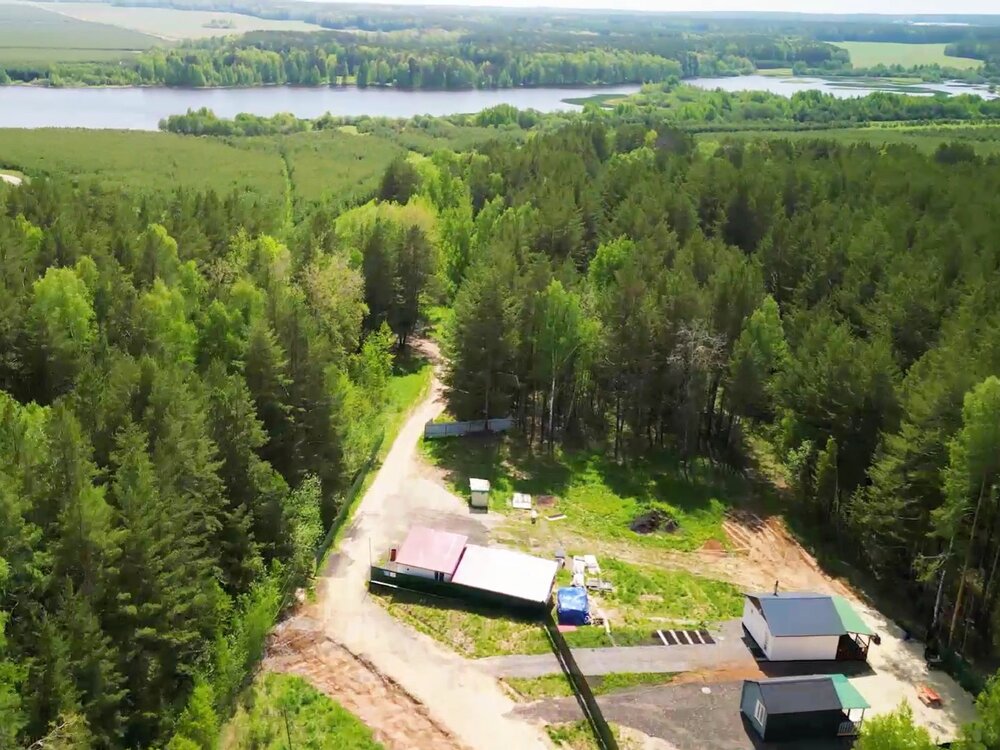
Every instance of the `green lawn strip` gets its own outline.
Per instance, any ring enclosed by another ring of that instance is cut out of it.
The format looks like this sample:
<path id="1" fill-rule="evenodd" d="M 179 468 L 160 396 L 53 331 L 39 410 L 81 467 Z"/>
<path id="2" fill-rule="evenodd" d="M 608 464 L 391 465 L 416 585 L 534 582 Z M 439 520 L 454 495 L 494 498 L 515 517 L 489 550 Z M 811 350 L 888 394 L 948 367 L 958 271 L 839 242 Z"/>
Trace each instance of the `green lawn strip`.
<path id="1" fill-rule="evenodd" d="M 594 737 L 589 724 L 582 720 L 576 722 L 553 724 L 546 725 L 546 731 L 555 746 L 561 750 L 600 750 L 600 745 Z M 612 733 L 618 741 L 621 750 L 637 750 L 636 744 L 630 740 L 624 739 L 620 728 L 617 724 L 609 723 Z"/>
<path id="2" fill-rule="evenodd" d="M 642 546 L 691 551 L 712 539 L 724 544 L 728 541 L 720 524 L 733 498 L 747 494 L 748 488 L 745 481 L 713 471 L 705 462 L 696 462 L 686 477 L 675 459 L 667 454 L 619 465 L 598 451 L 559 451 L 551 458 L 541 451 L 530 452 L 519 439 L 454 438 L 423 441 L 423 450 L 429 461 L 445 470 L 454 492 L 467 498 L 469 477 L 487 478 L 492 484 L 491 511 L 511 513 L 508 503 L 513 492 L 555 496 L 555 505 L 539 509 L 541 516 L 566 514 L 566 519 L 557 521 L 561 529 L 594 539 L 624 542 Z M 670 514 L 680 523 L 677 532 L 642 535 L 630 530 L 629 525 L 639 514 L 656 509 Z"/>
<path id="3" fill-rule="evenodd" d="M 524 701 L 532 701 L 550 698 L 568 697 L 572 695 L 572 687 L 564 674 L 559 674 L 530 678 L 502 678 L 504 682 Z M 594 695 L 602 695 L 637 687 L 669 684 L 675 673 L 632 673 L 625 672 L 586 677 Z"/>
<path id="4" fill-rule="evenodd" d="M 459 603 L 448 600 L 412 595 L 406 592 L 379 595 L 378 600 L 384 603 L 390 614 L 466 657 L 473 658 L 512 654 L 544 654 L 552 651 L 541 623 L 508 617 L 500 613 L 486 613 L 462 607 Z"/>
<path id="5" fill-rule="evenodd" d="M 570 648 L 594 648 L 648 645 L 655 643 L 654 631 L 658 629 L 708 627 L 719 621 L 740 616 L 742 597 L 738 588 L 729 584 L 699 577 L 685 571 L 659 569 L 602 559 L 603 578 L 614 585 L 615 590 L 591 597 L 591 608 L 603 610 L 610 617 L 610 634 L 603 626 L 583 626 L 563 634 Z M 390 614 L 466 657 L 475 658 L 503 655 L 549 653 L 551 648 L 540 623 L 509 617 L 500 612 L 488 612 L 450 600 L 400 592 L 379 597 Z M 566 581 L 557 579 L 557 586 Z"/>
<path id="6" fill-rule="evenodd" d="M 336 748 L 340 750 L 384 750 L 382 745 L 374 740 L 371 730 L 356 717 L 300 677 L 270 673 L 264 673 L 248 688 L 233 718 L 223 732 L 223 750 L 285 750 L 290 746 L 300 748 Z"/>

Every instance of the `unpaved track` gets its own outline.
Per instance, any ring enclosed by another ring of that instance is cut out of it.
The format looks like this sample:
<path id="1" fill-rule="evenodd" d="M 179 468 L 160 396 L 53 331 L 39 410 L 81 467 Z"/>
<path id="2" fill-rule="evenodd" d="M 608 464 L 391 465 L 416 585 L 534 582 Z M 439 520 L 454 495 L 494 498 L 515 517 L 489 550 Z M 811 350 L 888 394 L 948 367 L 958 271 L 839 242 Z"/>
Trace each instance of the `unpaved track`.
<path id="1" fill-rule="evenodd" d="M 440 383 L 435 373 L 430 394 L 410 415 L 358 508 L 350 528 L 317 582 L 317 603 L 307 606 L 283 627 L 290 633 L 315 633 L 307 638 L 277 635 L 267 666 L 306 675 L 314 684 L 348 707 L 354 706 L 391 750 L 450 750 L 455 747 L 476 750 L 539 750 L 553 747 L 540 727 L 507 715 L 515 708 L 493 677 L 479 667 L 392 618 L 366 591 L 370 560 L 401 541 L 412 522 L 422 522 L 460 530 L 473 536 L 485 534 L 485 529 L 464 504 L 438 484 L 426 478 L 417 450 L 424 424 L 443 411 Z M 408 711 L 406 694 L 425 721 L 414 727 L 394 726 L 391 734 L 386 725 L 396 713 Z M 387 694 L 397 705 L 384 715 L 364 711 L 362 705 L 384 699 Z M 332 674 L 346 665 L 361 677 L 342 681 Z M 437 348 L 425 341 L 415 346 L 438 362 Z"/>

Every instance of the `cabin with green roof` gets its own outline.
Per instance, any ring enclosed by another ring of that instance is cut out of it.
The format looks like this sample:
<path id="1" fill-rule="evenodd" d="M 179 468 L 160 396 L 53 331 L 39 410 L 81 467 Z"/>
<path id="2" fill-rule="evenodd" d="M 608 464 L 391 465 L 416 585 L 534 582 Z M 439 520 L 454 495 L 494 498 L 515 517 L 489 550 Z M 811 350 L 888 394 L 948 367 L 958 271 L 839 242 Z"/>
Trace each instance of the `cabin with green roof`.
<path id="1" fill-rule="evenodd" d="M 772 594 L 746 594 L 742 624 L 765 658 L 771 661 L 867 660 L 868 650 L 875 634 L 843 596 L 800 592 L 776 592 Z"/>
<path id="2" fill-rule="evenodd" d="M 751 680 L 744 681 L 741 696 L 741 712 L 757 734 L 765 741 L 803 741 L 850 737 L 859 734 L 865 711 L 871 706 L 844 675 L 836 674 Z"/>

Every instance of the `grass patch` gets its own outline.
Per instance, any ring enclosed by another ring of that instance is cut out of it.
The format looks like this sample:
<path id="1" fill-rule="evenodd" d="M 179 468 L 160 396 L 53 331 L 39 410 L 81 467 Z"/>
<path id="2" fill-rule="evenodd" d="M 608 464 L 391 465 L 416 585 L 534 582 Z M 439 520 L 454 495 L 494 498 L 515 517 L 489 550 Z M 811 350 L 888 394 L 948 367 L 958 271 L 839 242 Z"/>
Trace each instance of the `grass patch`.
<path id="1" fill-rule="evenodd" d="M 570 723 L 550 724 L 545 727 L 551 741 L 561 750 L 600 750 L 600 746 L 595 738 L 589 725 L 585 720 Z M 637 744 L 623 736 L 620 728 L 617 724 L 610 723 L 609 725 L 622 750 L 638 750 Z"/>
<path id="2" fill-rule="evenodd" d="M 257 678 L 244 696 L 233 718 L 223 732 L 221 746 L 224 750 L 287 750 L 290 736 L 292 747 L 313 750 L 336 747 L 340 750 L 384 750 L 383 746 L 374 740 L 371 730 L 352 714 L 297 676 L 266 673 Z"/>
<path id="3" fill-rule="evenodd" d="M 502 613 L 490 613 L 462 607 L 459 603 L 398 590 L 390 594 L 379 594 L 379 598 L 386 606 L 390 614 L 466 657 L 477 658 L 508 654 L 544 654 L 552 650 L 540 622 L 516 619 Z"/>
<path id="4" fill-rule="evenodd" d="M 26 4 L 0 3 L 0 65 L 33 64 L 45 64 L 61 62 L 124 60 L 136 51 L 148 49 L 160 41 L 153 36 L 102 24 L 83 21 Z"/>
<path id="5" fill-rule="evenodd" d="M 448 306 L 439 305 L 428 307 L 426 314 L 426 318 L 429 336 L 442 348 L 445 344 L 445 332 L 450 322 L 454 315 L 453 309 Z"/>
<path id="6" fill-rule="evenodd" d="M 600 594 L 600 604 L 618 610 L 618 618 L 612 617 L 612 632 L 615 633 L 615 623 L 619 622 L 630 628 L 646 628 L 645 635 L 649 637 L 649 627 L 663 628 L 665 621 L 691 625 L 704 625 L 739 616 L 742 611 L 743 598 L 739 589 L 731 584 L 700 577 L 686 571 L 670 570 L 634 565 L 611 559 L 601 560 L 603 577 L 614 584 L 615 591 Z"/>
<path id="7" fill-rule="evenodd" d="M 569 681 L 563 673 L 532 678 L 502 678 L 504 682 L 524 701 L 529 701 L 572 696 L 573 692 Z M 605 675 L 586 677 L 595 695 L 603 695 L 631 688 L 667 684 L 673 679 L 675 673 L 613 673 Z"/>
<path id="8" fill-rule="evenodd" d="M 765 69 L 758 69 L 756 72 L 760 75 L 772 77 L 792 77 L 794 73 L 792 68 L 769 68 Z"/>
<path id="9" fill-rule="evenodd" d="M 656 643 L 652 631 L 666 627 L 703 627 L 715 622 L 738 617 L 743 608 L 740 590 L 729 584 L 699 577 L 687 572 L 634 565 L 604 558 L 601 563 L 605 580 L 614 583 L 615 591 L 592 596 L 592 607 L 601 609 L 611 618 L 610 636 L 604 627 L 586 626 L 563 634 L 570 648 L 648 645 Z M 390 614 L 466 657 L 475 658 L 503 655 L 550 653 L 551 647 L 542 626 L 536 621 L 519 619 L 502 612 L 492 612 L 453 601 L 401 591 L 380 596 Z M 561 571 L 556 585 L 568 584 L 568 573 Z"/>
<path id="10" fill-rule="evenodd" d="M 867 68 L 879 65 L 900 65 L 904 67 L 935 64 L 945 67 L 964 69 L 976 68 L 982 66 L 982 61 L 970 58 L 952 57 L 945 54 L 946 44 L 918 44 L 875 42 L 835 42 L 834 45 L 848 51 L 853 66 L 857 68 Z"/>
<path id="11" fill-rule="evenodd" d="M 561 100 L 565 103 L 583 107 L 589 104 L 594 104 L 602 108 L 613 109 L 617 104 L 626 100 L 627 96 L 619 93 L 611 94 L 603 93 L 580 97 L 572 97 Z"/>
<path id="12" fill-rule="evenodd" d="M 589 677 L 588 680 L 595 694 L 602 695 L 637 687 L 661 685 L 667 684 L 673 680 L 674 673 L 626 673 L 613 673 L 601 676 Z"/>
<path id="13" fill-rule="evenodd" d="M 570 682 L 562 672 L 557 674 L 531 678 L 521 678 L 509 677 L 501 679 L 507 685 L 524 701 L 532 701 L 550 698 L 567 697 L 574 695 Z"/>
<path id="14" fill-rule="evenodd" d="M 556 497 L 555 505 L 540 509 L 540 527 L 547 525 L 556 533 L 572 532 L 571 536 L 677 550 L 695 550 L 710 539 L 727 543 L 721 523 L 732 498 L 747 494 L 748 488 L 744 480 L 716 472 L 705 462 L 696 462 L 685 477 L 674 457 L 665 454 L 620 465 L 597 451 L 557 451 L 554 456 L 530 451 L 519 439 L 456 438 L 424 441 L 421 445 L 429 461 L 446 470 L 449 483 L 459 496 L 469 497 L 468 478 L 479 477 L 491 480 L 491 511 L 520 514 L 507 506 L 513 491 Z M 640 513 L 655 509 L 668 512 L 680 523 L 677 532 L 642 535 L 630 530 L 629 525 Z M 567 519 L 548 523 L 543 517 L 563 513 Z"/>

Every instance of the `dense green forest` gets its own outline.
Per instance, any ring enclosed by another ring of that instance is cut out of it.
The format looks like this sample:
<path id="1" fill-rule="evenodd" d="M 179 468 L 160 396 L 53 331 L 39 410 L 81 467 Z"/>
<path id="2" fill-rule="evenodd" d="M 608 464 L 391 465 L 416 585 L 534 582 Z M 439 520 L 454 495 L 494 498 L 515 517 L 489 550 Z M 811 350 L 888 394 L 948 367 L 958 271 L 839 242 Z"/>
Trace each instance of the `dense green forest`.
<path id="1" fill-rule="evenodd" d="M 227 712 L 257 659 L 278 610 L 312 574 L 317 546 L 338 509 L 338 499 L 367 460 L 380 432 L 394 350 L 416 323 L 418 300 L 435 285 L 438 244 L 433 217 L 416 206 L 343 213 L 336 227 L 323 211 L 292 226 L 280 212 L 261 212 L 251 193 L 129 193 L 41 178 L 21 188 L 0 191 L 0 342 L 0 679 L 0 747 L 24 746 L 47 735 L 45 747 L 195 747 L 218 711 Z M 364 237 L 377 236 L 380 263 L 372 265 Z"/>
<path id="2" fill-rule="evenodd" d="M 979 82 L 1000 79 L 1000 27 L 991 16 L 956 16 L 953 25 L 942 25 L 938 16 L 919 26 L 913 18 L 752 13 L 728 14 L 606 12 L 598 14 L 578 14 L 539 9 L 385 8 L 305 2 L 259 3 L 255 1 L 129 0 L 129 5 L 238 12 L 269 19 L 309 21 L 330 30 L 318 33 L 257 32 L 225 41 L 190 42 L 179 47 L 108 62 L 44 62 L 11 64 L 0 75 L 0 81 L 44 82 L 53 85 L 134 84 L 180 86 L 241 86 L 279 83 L 315 86 L 348 83 L 434 89 L 640 82 L 663 79 L 670 74 L 686 77 L 744 74 L 760 69 L 789 69 L 798 74 L 873 76 L 878 77 L 916 76 L 926 80 L 960 79 Z M 832 44 L 845 41 L 944 44 L 949 55 L 983 60 L 982 68 L 949 67 L 946 63 L 857 65 L 847 51 Z"/>
<path id="3" fill-rule="evenodd" d="M 872 574 L 942 646 L 987 663 L 1000 652 L 1000 314 L 997 196 L 1000 160 L 947 144 L 927 155 L 905 146 L 848 145 L 819 140 L 734 140 L 706 146 L 673 125 L 759 121 L 809 125 L 889 119 L 989 119 L 996 109 L 978 99 L 937 100 L 877 95 L 853 102 L 812 95 L 789 99 L 700 92 L 672 85 L 653 87 L 615 109 L 549 117 L 501 106 L 476 115 L 409 123 L 246 117 L 224 122 L 204 110 L 168 120 L 180 132 L 225 136 L 188 141 L 252 155 L 256 136 L 285 137 L 280 163 L 306 166 L 319 142 L 354 159 L 370 137 L 388 166 L 369 189 L 331 194 L 320 175 L 291 175 L 290 184 L 312 185 L 303 204 L 255 194 L 166 189 L 156 181 L 126 189 L 51 173 L 0 196 L 0 746 L 133 747 L 205 748 L 244 684 L 280 608 L 312 572 L 316 549 L 380 432 L 394 353 L 413 335 L 430 302 L 453 307 L 445 333 L 450 410 L 457 418 L 513 415 L 528 444 L 541 451 L 586 446 L 624 463 L 661 449 L 745 472 L 765 453 L 788 474 L 790 514 L 805 521 L 818 541 Z M 996 748 L 996 681 L 962 750 Z M 250 744 L 275 733 L 270 720 L 245 727 Z"/>
<path id="4" fill-rule="evenodd" d="M 996 164 L 945 150 L 930 158 L 908 148 L 844 147 L 822 142 L 731 143 L 710 154 L 700 153 L 682 134 L 665 132 L 637 140 L 626 127 L 610 134 L 597 122 L 530 139 L 524 146 L 495 144 L 471 161 L 464 176 L 469 192 L 455 206 L 473 219 L 467 241 L 449 247 L 443 262 L 457 291 L 450 343 L 452 408 L 460 418 L 513 414 L 530 439 L 545 445 L 605 442 L 619 459 L 660 446 L 742 467 L 746 434 L 763 435 L 788 465 L 801 508 L 837 547 L 909 597 L 942 641 L 972 653 L 993 654 L 1000 598 L 996 447 L 990 427 L 1000 423 L 1000 382 L 996 378 L 995 220 L 988 204 L 998 187 Z"/>

